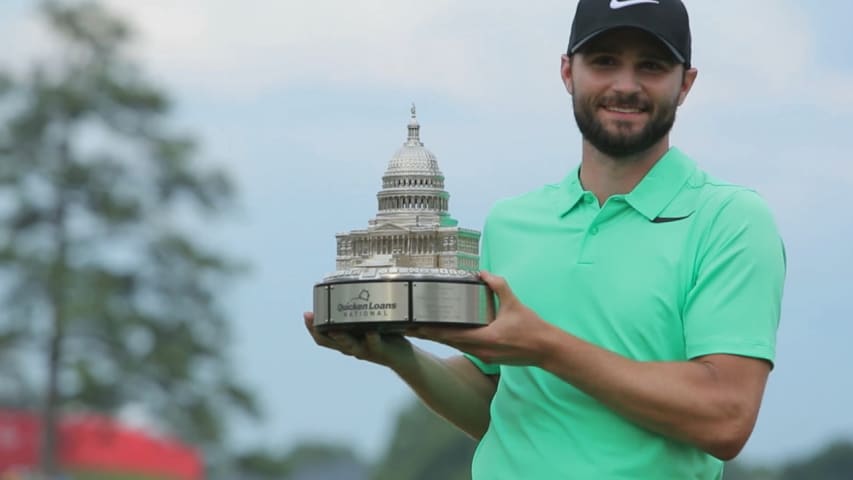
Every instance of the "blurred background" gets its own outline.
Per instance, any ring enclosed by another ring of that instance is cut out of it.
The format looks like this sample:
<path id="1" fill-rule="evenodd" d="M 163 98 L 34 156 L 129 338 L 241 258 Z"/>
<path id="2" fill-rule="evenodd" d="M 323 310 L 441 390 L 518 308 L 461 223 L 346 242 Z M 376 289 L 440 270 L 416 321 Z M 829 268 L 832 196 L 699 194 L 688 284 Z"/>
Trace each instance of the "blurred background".
<path id="1" fill-rule="evenodd" d="M 474 443 L 421 407 L 393 373 L 317 347 L 305 333 L 301 313 L 311 308 L 311 286 L 334 269 L 335 233 L 364 227 L 375 212 L 381 174 L 405 138 L 411 102 L 417 104 L 422 140 L 437 157 L 451 195 L 450 211 L 463 227 L 479 229 L 492 202 L 560 180 L 579 161 L 580 141 L 558 70 L 576 1 L 342 1 L 103 0 L 99 2 L 6 0 L 0 4 L 0 30 L 7 42 L 0 52 L 0 424 L 0 480 L 44 474 L 51 478 L 134 479 L 466 479 Z M 676 123 L 672 141 L 717 177 L 756 188 L 772 206 L 787 247 L 788 273 L 776 362 L 754 434 L 741 456 L 727 468 L 726 479 L 853 479 L 853 378 L 848 345 L 853 336 L 850 272 L 853 268 L 853 218 L 846 195 L 853 189 L 853 30 L 849 28 L 853 5 L 841 0 L 805 3 L 792 0 L 688 1 L 699 78 Z M 438 355 L 454 353 L 442 346 L 420 344 Z"/>

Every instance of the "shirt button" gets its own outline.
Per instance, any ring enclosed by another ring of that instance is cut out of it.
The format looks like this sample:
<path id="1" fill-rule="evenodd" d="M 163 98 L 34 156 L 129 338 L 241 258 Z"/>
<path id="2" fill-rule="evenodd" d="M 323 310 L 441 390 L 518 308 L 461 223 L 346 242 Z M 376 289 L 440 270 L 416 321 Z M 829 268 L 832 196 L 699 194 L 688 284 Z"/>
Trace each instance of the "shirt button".
<path id="1" fill-rule="evenodd" d="M 593 195 L 589 194 L 588 193 L 585 197 L 584 201 L 588 204 L 592 204 L 594 201 Z"/>
<path id="2" fill-rule="evenodd" d="M 599 228 L 596 226 L 594 226 L 590 228 L 589 233 L 592 235 L 597 235 L 599 231 Z"/>

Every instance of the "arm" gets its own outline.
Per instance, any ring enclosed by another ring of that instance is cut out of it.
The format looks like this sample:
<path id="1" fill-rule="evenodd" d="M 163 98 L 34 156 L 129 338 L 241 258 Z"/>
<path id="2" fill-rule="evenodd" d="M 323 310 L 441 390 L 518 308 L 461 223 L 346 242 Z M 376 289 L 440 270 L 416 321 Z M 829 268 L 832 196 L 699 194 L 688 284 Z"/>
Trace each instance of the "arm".
<path id="1" fill-rule="evenodd" d="M 425 404 L 435 412 L 476 440 L 482 438 L 488 427 L 490 419 L 490 404 L 496 390 L 497 377 L 484 375 L 472 362 L 462 356 L 455 356 L 445 359 L 440 359 L 422 350 L 413 347 L 414 354 L 407 360 L 391 367 L 412 389 Z"/>
<path id="2" fill-rule="evenodd" d="M 496 319 L 488 326 L 479 329 L 458 331 L 424 327 L 408 332 L 413 336 L 434 340 L 457 348 L 490 363 L 536 366 L 547 370 L 597 399 L 615 411 L 646 428 L 662 435 L 689 443 L 721 459 L 730 459 L 737 455 L 751 433 L 757 414 L 770 366 L 766 361 L 731 355 L 709 355 L 689 361 L 677 362 L 640 362 L 631 360 L 584 341 L 544 321 L 515 297 L 503 279 L 483 272 L 481 276 L 500 297 L 500 308 Z"/>
<path id="3" fill-rule="evenodd" d="M 785 267 L 784 250 L 772 217 L 760 197 L 751 192 L 741 191 L 725 199 L 725 204 L 705 224 L 704 240 L 699 249 L 694 280 L 685 299 L 682 314 L 686 360 L 670 362 L 638 362 L 593 345 L 545 321 L 516 298 L 504 279 L 484 272 L 481 276 L 499 297 L 500 307 L 495 321 L 481 329 L 455 332 L 424 328 L 413 331 L 414 335 L 450 345 L 490 363 L 538 366 L 546 370 L 590 395 L 621 415 L 654 432 L 689 443 L 721 459 L 730 459 L 737 455 L 750 435 L 756 419 L 774 353 L 775 334 L 779 318 Z"/>
<path id="4" fill-rule="evenodd" d="M 750 435 L 755 423 L 770 367 L 769 363 L 763 360 L 724 354 L 709 355 L 685 362 L 638 362 L 619 356 L 563 332 L 542 338 L 542 367 L 587 393 L 617 412 L 644 427 L 668 437 L 689 443 L 723 460 L 730 460 L 740 452 Z"/>
<path id="5" fill-rule="evenodd" d="M 459 356 L 441 359 L 416 347 L 401 335 L 381 335 L 375 332 L 367 333 L 362 339 L 340 331 L 323 335 L 313 329 L 313 313 L 306 313 L 304 317 L 306 327 L 317 344 L 360 359 L 388 367 L 404 380 L 425 404 L 436 413 L 475 439 L 480 439 L 486 432 L 490 420 L 489 407 L 496 389 L 496 378 L 483 373 L 466 358 Z"/>

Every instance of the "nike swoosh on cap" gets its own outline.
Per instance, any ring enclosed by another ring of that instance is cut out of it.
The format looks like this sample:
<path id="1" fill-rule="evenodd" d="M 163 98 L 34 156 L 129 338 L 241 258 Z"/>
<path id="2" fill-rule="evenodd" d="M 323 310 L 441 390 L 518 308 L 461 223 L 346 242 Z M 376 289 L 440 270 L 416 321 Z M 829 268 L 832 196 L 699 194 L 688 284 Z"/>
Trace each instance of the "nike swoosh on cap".
<path id="1" fill-rule="evenodd" d="M 640 4 L 659 4 L 659 0 L 611 0 L 609 5 L 611 9 L 617 10 L 622 8 Z"/>

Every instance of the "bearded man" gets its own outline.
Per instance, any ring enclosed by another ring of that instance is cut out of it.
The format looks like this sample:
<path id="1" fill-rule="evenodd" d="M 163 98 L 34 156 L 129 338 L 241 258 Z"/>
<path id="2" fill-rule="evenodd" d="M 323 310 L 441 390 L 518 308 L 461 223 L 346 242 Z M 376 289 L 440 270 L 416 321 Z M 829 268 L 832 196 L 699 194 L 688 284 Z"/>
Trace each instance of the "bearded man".
<path id="1" fill-rule="evenodd" d="M 496 204 L 489 214 L 483 232 L 481 277 L 499 297 L 496 319 L 486 326 L 469 330 L 423 327 L 407 331 L 406 335 L 441 342 L 465 353 L 443 360 L 413 346 L 404 338 L 371 334 L 359 339 L 344 333 L 318 334 L 312 329 L 312 314 L 305 313 L 306 326 L 319 344 L 394 369 L 435 412 L 480 441 L 472 465 L 473 480 L 564 479 L 626 480 L 647 479 L 721 479 L 723 462 L 737 456 L 751 434 L 774 358 L 785 268 L 783 245 L 766 203 L 753 191 L 712 178 L 684 153 L 670 145 L 670 128 L 696 80 L 698 71 L 691 65 L 691 38 L 687 11 L 680 0 L 579 0 L 561 73 L 583 141 L 580 163 L 561 182 Z"/>

